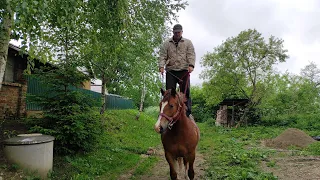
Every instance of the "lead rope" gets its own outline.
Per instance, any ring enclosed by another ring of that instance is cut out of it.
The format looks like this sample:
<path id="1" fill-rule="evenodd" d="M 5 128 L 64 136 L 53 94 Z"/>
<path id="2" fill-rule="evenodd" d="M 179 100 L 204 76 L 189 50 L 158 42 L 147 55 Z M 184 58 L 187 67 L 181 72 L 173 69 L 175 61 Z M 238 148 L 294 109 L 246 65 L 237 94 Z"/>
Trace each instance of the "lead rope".
<path id="1" fill-rule="evenodd" d="M 159 75 L 159 79 L 161 83 L 161 88 L 165 90 L 165 84 L 164 79 L 164 75 L 160 73 Z M 163 98 L 161 92 L 160 93 L 160 100 L 161 102 Z"/>
<path id="2" fill-rule="evenodd" d="M 172 76 L 179 80 L 179 83 L 178 83 L 180 87 L 182 86 L 183 80 L 182 79 L 186 76 L 188 76 L 186 82 L 186 84 L 184 93 L 186 96 L 186 92 L 189 82 L 188 82 L 190 78 L 190 73 L 188 72 L 180 78 L 176 76 L 172 73 L 169 71 L 166 72 L 172 75 Z M 181 92 L 181 88 L 180 89 Z"/>

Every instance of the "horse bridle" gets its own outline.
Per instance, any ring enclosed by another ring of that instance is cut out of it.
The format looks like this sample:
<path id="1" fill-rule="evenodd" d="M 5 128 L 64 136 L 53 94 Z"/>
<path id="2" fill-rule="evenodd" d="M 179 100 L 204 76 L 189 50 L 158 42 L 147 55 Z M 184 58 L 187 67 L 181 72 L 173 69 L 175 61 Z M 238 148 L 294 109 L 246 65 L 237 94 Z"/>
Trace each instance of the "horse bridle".
<path id="1" fill-rule="evenodd" d="M 173 125 L 176 123 L 179 118 L 181 114 L 182 105 L 181 107 L 179 96 L 178 99 L 178 104 L 179 104 L 177 112 L 171 117 L 163 113 L 160 113 L 160 116 L 163 117 L 165 117 L 169 122 L 168 127 L 171 131 Z"/>

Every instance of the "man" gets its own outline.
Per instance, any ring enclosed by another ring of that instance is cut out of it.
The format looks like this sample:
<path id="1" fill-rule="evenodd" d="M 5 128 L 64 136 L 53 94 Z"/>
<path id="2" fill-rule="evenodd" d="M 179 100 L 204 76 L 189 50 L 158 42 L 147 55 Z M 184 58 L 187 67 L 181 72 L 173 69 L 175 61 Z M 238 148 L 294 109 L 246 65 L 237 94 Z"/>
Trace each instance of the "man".
<path id="1" fill-rule="evenodd" d="M 187 106 L 187 110 L 186 114 L 188 118 L 191 113 L 191 107 L 190 84 L 190 80 L 189 75 L 193 70 L 195 66 L 195 52 L 194 47 L 192 43 L 189 39 L 182 37 L 183 31 L 181 24 L 176 24 L 173 28 L 173 37 L 172 37 L 164 42 L 160 50 L 159 65 L 159 72 L 163 75 L 165 68 L 166 72 L 166 89 L 176 88 L 176 84 L 179 83 L 180 91 L 185 93 L 187 100 L 186 104 Z"/>

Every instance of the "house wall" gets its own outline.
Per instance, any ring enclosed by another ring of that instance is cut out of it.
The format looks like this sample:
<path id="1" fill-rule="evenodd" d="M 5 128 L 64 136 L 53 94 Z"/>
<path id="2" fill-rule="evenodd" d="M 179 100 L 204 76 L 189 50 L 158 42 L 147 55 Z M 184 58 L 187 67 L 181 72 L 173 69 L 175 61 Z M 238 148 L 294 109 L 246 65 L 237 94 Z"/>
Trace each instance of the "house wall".
<path id="1" fill-rule="evenodd" d="M 2 84 L 2 88 L 0 92 L 0 119 L 3 119 L 18 118 L 25 115 L 26 111 L 25 95 L 26 95 L 27 90 L 27 86 L 26 84 L 14 83 L 9 83 L 5 82 Z"/>
<path id="2" fill-rule="evenodd" d="M 25 115 L 26 111 L 26 103 L 25 101 L 27 89 L 27 83 L 23 76 L 23 72 L 26 67 L 27 62 L 26 57 L 21 57 L 17 52 L 12 49 L 9 49 L 8 54 L 8 62 L 7 66 L 11 66 L 6 70 L 0 93 L 0 119 L 20 118 Z"/>
<path id="3" fill-rule="evenodd" d="M 83 87 L 82 88 L 84 89 L 91 90 L 91 80 L 83 82 Z"/>

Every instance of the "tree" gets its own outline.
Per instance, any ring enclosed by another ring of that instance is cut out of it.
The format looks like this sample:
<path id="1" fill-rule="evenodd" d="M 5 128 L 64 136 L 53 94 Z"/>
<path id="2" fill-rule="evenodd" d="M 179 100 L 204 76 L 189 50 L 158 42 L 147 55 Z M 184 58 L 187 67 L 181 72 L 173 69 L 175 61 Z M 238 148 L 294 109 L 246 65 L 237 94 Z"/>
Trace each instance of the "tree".
<path id="1" fill-rule="evenodd" d="M 83 46 L 82 52 L 86 59 L 85 64 L 91 64 L 97 78 L 102 80 L 102 95 L 105 97 L 106 88 L 110 93 L 115 93 L 125 89 L 127 94 L 131 91 L 136 90 L 137 84 L 133 84 L 133 79 L 139 78 L 139 83 L 142 77 L 153 77 L 150 79 L 156 79 L 156 75 L 152 72 L 155 68 L 144 68 L 143 65 L 150 65 L 154 64 L 154 57 L 156 49 L 160 46 L 163 38 L 167 33 L 166 23 L 176 16 L 176 12 L 185 7 L 186 3 L 181 1 L 177 2 L 164 0 L 158 1 L 152 1 L 148 0 L 138 1 L 125 0 L 117 1 L 105 0 L 101 1 L 93 0 L 88 3 L 89 13 L 88 24 L 90 24 L 90 31 L 88 45 Z M 140 90 L 144 86 L 139 86 Z M 105 107 L 103 107 L 102 112 L 104 111 Z"/>
<path id="2" fill-rule="evenodd" d="M 139 1 L 127 0 L 121 0 L 117 1 L 109 0 L 93 0 L 87 1 L 75 0 L 65 1 L 59 0 L 55 1 L 45 0 L 7 0 L 1 3 L 0 14 L 1 12 L 0 49 L 0 84 L 1 84 L 6 64 L 6 58 L 10 35 L 15 35 L 15 38 L 22 40 L 22 51 L 28 51 L 29 59 L 29 70 L 33 63 L 32 59 L 36 57 L 43 62 L 51 61 L 53 57 L 60 61 L 64 61 L 73 65 L 82 66 L 86 67 L 91 70 L 97 78 L 102 80 L 102 95 L 104 95 L 107 87 L 109 92 L 118 92 L 122 89 L 127 88 L 127 94 L 132 86 L 128 86 L 133 78 L 139 77 L 151 77 L 144 82 L 154 82 L 156 78 L 155 68 L 136 68 L 135 71 L 130 70 L 134 67 L 138 67 L 137 63 L 143 65 L 147 64 L 149 67 L 154 64 L 157 49 L 168 32 L 167 23 L 176 18 L 176 13 L 188 4 L 183 1 L 172 1 L 162 0 L 158 1 L 146 0 Z M 146 88 L 151 87 L 155 87 L 150 83 L 146 83 Z"/>
<path id="3" fill-rule="evenodd" d="M 306 78 L 312 82 L 315 83 L 315 87 L 319 86 L 320 84 L 320 69 L 318 69 L 317 65 L 313 62 L 310 63 L 310 64 L 306 66 L 302 69 L 301 70 L 300 75 L 301 73 L 301 76 Z"/>
<path id="4" fill-rule="evenodd" d="M 51 61 L 56 49 L 51 49 L 53 44 L 57 44 L 57 42 L 52 41 L 54 36 L 56 38 L 61 35 L 56 30 L 56 33 L 52 34 L 56 27 L 61 28 L 67 28 L 73 25 L 73 22 L 68 21 L 69 14 L 65 13 L 75 12 L 79 12 L 79 6 L 72 6 L 82 1 L 76 0 L 68 1 L 69 4 L 64 1 L 38 0 L 5 0 L 0 2 L 0 78 L 0 90 L 2 83 L 7 60 L 7 53 L 9 45 L 9 41 L 12 39 L 21 40 L 22 48 L 21 46 L 22 52 L 27 52 L 29 61 L 27 70 L 30 70 L 34 64 L 32 59 L 36 58 L 43 62 Z M 55 7 L 55 11 L 51 10 Z M 60 24 L 60 27 L 55 25 Z M 61 24 L 64 22 L 69 22 L 67 23 Z"/>
<path id="5" fill-rule="evenodd" d="M 263 121 L 269 124 L 281 124 L 296 123 L 294 122 L 297 118 L 299 114 L 304 116 L 312 114 L 319 114 L 319 89 L 315 88 L 313 82 L 304 77 L 287 73 L 284 74 L 275 74 L 270 77 L 270 81 L 268 83 L 268 89 L 265 94 L 265 97 L 258 106 L 262 116 Z"/>
<path id="6" fill-rule="evenodd" d="M 205 55 L 201 63 L 205 68 L 204 72 L 200 75 L 203 79 L 208 80 L 204 85 L 204 91 L 209 93 L 205 93 L 208 97 L 209 103 L 216 104 L 225 98 L 245 98 L 249 99 L 249 107 L 254 107 L 261 102 L 261 100 L 264 96 L 264 92 L 267 90 L 266 83 L 272 73 L 272 69 L 273 65 L 279 62 L 284 62 L 288 58 L 287 51 L 283 47 L 283 40 L 276 38 L 273 36 L 269 37 L 267 42 L 264 38 L 261 33 L 254 29 L 250 29 L 241 32 L 238 36 L 229 38 L 219 46 L 215 47 L 213 52 Z"/>

